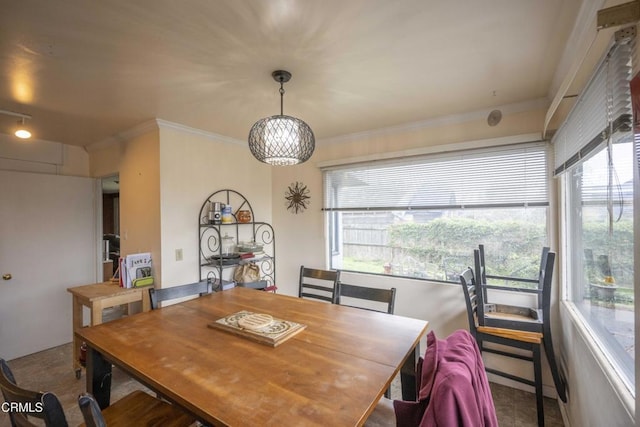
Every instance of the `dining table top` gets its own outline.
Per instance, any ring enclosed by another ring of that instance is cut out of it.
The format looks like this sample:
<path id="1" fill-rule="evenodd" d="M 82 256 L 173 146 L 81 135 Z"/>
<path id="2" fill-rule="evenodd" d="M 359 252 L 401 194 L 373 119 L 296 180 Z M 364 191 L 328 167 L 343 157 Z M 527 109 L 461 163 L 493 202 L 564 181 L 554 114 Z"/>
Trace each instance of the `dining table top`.
<path id="1" fill-rule="evenodd" d="M 413 355 L 428 327 L 427 321 L 244 288 L 234 288 L 81 330 L 76 333 L 95 351 L 162 396 L 186 409 L 202 421 L 214 425 L 251 426 L 260 425 L 362 425 L 408 357 Z M 209 324 L 240 311 L 269 314 L 275 318 L 299 323 L 307 327 L 275 348 L 223 330 L 211 328 Z"/>

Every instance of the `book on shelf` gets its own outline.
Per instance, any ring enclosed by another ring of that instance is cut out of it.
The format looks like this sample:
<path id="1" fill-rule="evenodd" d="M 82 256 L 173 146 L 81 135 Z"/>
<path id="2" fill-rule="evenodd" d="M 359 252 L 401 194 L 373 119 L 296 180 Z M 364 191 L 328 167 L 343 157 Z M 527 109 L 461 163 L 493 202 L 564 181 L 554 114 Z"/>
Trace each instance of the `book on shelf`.
<path id="1" fill-rule="evenodd" d="M 120 286 L 126 288 L 146 286 L 153 284 L 152 260 L 151 253 L 139 253 L 135 254 L 131 254 L 121 258 L 120 267 Z"/>
<path id="2" fill-rule="evenodd" d="M 252 252 L 248 252 L 240 253 L 240 259 L 243 260 L 251 260 L 263 258 L 265 256 L 265 252 L 263 251 L 256 251 Z"/>

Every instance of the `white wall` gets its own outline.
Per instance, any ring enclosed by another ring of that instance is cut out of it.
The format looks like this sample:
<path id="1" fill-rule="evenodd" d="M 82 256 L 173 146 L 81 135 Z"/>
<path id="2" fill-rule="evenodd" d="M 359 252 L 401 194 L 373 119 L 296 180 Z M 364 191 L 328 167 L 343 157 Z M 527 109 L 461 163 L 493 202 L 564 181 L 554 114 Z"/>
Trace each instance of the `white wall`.
<path id="1" fill-rule="evenodd" d="M 252 205 L 256 221 L 271 222 L 272 201 L 271 192 L 271 168 L 253 158 L 246 143 L 230 141 L 218 136 L 163 122 L 160 126 L 160 154 L 161 174 L 160 179 L 162 287 L 177 285 L 197 281 L 199 277 L 199 212 L 202 205 L 209 195 L 219 190 L 232 189 L 244 195 Z M 175 253 L 178 248 L 183 250 L 183 261 L 177 261 Z M 276 239 L 280 238 L 277 229 Z"/>

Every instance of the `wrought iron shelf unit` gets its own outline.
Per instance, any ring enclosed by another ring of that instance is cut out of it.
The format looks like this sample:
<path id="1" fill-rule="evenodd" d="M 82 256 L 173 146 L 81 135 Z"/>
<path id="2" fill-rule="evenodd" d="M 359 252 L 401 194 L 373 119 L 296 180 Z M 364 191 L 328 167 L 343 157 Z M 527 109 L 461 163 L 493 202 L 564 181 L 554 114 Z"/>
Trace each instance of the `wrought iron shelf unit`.
<path id="1" fill-rule="evenodd" d="M 262 288 L 275 285 L 275 236 L 273 228 L 268 222 L 255 221 L 254 211 L 248 200 L 241 194 L 234 190 L 226 189 L 214 192 L 205 199 L 200 209 L 198 218 L 199 226 L 199 280 L 210 279 L 214 286 L 214 290 L 222 290 L 222 284 L 233 280 L 233 270 L 240 265 L 252 262 L 260 268 L 260 282 L 240 284 L 237 285 L 254 288 Z M 257 246 L 262 248 L 261 253 L 254 257 L 244 259 L 240 258 L 231 258 L 223 254 L 223 247 L 222 243 L 225 236 L 232 237 L 237 245 L 243 242 L 254 242 Z M 233 222 L 216 224 L 209 222 L 209 210 L 214 202 L 232 206 L 233 210 L 232 214 Z M 237 222 L 239 210 L 249 210 L 252 220 L 248 222 Z"/>

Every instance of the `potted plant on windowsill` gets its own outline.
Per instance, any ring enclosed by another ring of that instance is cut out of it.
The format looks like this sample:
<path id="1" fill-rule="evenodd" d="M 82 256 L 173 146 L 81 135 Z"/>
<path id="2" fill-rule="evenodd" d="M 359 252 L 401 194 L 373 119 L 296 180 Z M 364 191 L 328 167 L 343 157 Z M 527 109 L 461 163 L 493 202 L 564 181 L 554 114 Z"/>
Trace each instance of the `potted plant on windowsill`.
<path id="1" fill-rule="evenodd" d="M 611 303 L 615 301 L 615 292 L 618 287 L 615 283 L 615 279 L 611 276 L 605 276 L 602 280 L 595 283 L 590 283 L 591 291 L 591 297 Z"/>

